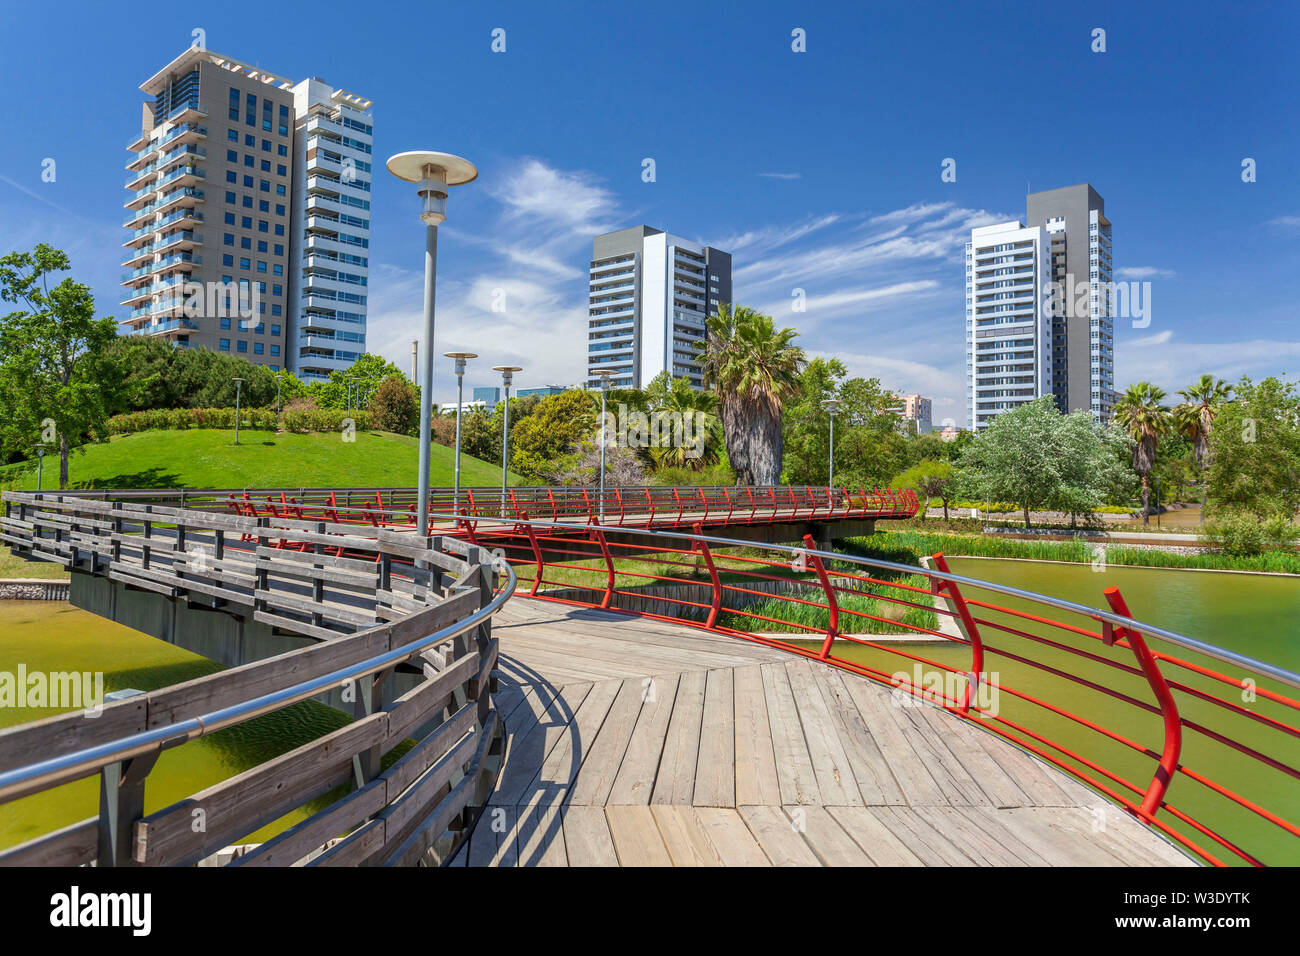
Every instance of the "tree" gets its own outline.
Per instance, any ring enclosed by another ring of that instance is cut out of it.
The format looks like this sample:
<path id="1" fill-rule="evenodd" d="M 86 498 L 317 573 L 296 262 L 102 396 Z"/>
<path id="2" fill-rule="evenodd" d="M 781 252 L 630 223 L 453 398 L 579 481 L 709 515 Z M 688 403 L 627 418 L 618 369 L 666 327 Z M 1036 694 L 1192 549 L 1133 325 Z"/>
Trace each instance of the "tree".
<path id="1" fill-rule="evenodd" d="M 1166 392 L 1148 382 L 1140 382 L 1129 386 L 1114 408 L 1114 420 L 1134 442 L 1131 461 L 1133 469 L 1140 476 L 1144 525 L 1149 525 L 1150 509 L 1150 474 L 1155 464 L 1157 449 L 1160 439 L 1172 430 L 1173 424 L 1169 409 L 1161 404 Z"/>
<path id="2" fill-rule="evenodd" d="M 1017 502 L 1023 509 L 1025 528 L 1031 528 L 1030 511 L 1041 508 L 1059 508 L 1072 514 L 1088 513 L 1103 502 L 1118 469 L 1113 443 L 1127 441 L 1116 431 L 1103 432 L 1082 409 L 1062 417 L 1051 396 L 1045 396 L 996 416 L 964 449 L 958 463 L 955 493 L 974 498 Z"/>
<path id="3" fill-rule="evenodd" d="M 1236 400 L 1222 405 L 1209 440 L 1208 503 L 1213 512 L 1235 510 L 1263 518 L 1280 514 L 1290 521 L 1300 506 L 1300 395 L 1295 384 L 1268 377 L 1256 384 L 1244 377 L 1235 387 Z"/>
<path id="4" fill-rule="evenodd" d="M 107 348 L 116 336 L 116 323 L 110 318 L 94 318 L 94 299 L 89 286 L 66 277 L 51 289 L 52 274 L 71 270 L 67 254 L 42 242 L 31 253 L 15 252 L 0 258 L 0 299 L 27 307 L 0 319 L 0 399 L 6 411 L 6 443 L 29 445 L 38 441 L 56 441 L 59 449 L 59 488 L 67 488 L 69 452 L 73 444 L 102 431 L 108 416 L 109 400 L 121 375 L 107 359 Z"/>
<path id="5" fill-rule="evenodd" d="M 907 453 L 909 440 L 900 432 L 900 418 L 889 410 L 893 400 L 876 379 L 847 378 L 847 370 L 839 359 L 816 358 L 809 362 L 800 377 L 800 393 L 785 409 L 783 428 L 785 451 L 784 461 L 785 481 L 796 484 L 824 484 L 829 476 L 830 417 L 822 403 L 833 396 L 840 404 L 835 417 L 835 473 L 841 484 L 883 485 L 910 462 Z"/>
<path id="6" fill-rule="evenodd" d="M 1196 464 L 1203 477 L 1210 462 L 1210 450 L 1209 441 L 1214 420 L 1223 404 L 1231 398 L 1232 387 L 1226 383 L 1208 374 L 1202 374 L 1197 382 L 1177 393 L 1185 400 L 1174 409 L 1175 425 L 1179 433 L 1192 442 Z M 1203 486 L 1201 519 L 1204 523 L 1207 491 Z"/>
<path id="7" fill-rule="evenodd" d="M 370 401 L 371 423 L 379 430 L 410 436 L 419 427 L 420 411 L 416 390 L 401 376 L 391 376 L 380 383 Z"/>
<path id="8" fill-rule="evenodd" d="M 599 405 L 591 393 L 575 389 L 542 398 L 534 411 L 516 425 L 512 414 L 510 467 L 514 472 L 531 481 L 544 482 L 581 441 L 591 439 L 595 433 Z"/>
<path id="9" fill-rule="evenodd" d="M 775 329 L 773 319 L 744 306 L 731 307 L 720 302 L 716 314 L 707 319 L 708 337 L 699 347 L 704 382 L 713 387 L 718 401 L 728 457 L 740 483 L 772 486 L 780 480 L 783 456 L 782 411 L 786 401 L 800 393 L 798 376 L 806 361 L 802 349 L 790 343 L 797 334 L 792 328 Z"/>
<path id="10" fill-rule="evenodd" d="M 657 375 L 643 392 L 648 428 L 646 455 L 656 468 L 684 467 L 692 471 L 700 471 L 719 460 L 719 448 L 722 439 L 719 419 L 716 414 L 717 401 L 714 395 L 693 388 L 686 377 L 672 378 L 666 369 Z"/>
<path id="11" fill-rule="evenodd" d="M 952 496 L 954 471 L 951 462 L 944 460 L 923 459 L 894 478 L 890 483 L 891 487 L 915 489 L 922 501 L 920 517 L 923 522 L 926 518 L 930 498 L 937 497 L 941 498 L 944 515 L 944 521 L 948 520 L 949 502 Z"/>
<path id="12" fill-rule="evenodd" d="M 331 372 L 327 381 L 310 383 L 307 391 L 314 397 L 321 408 L 344 409 L 348 407 L 350 382 L 351 405 L 353 409 L 365 408 L 370 398 L 383 381 L 391 377 L 406 378 L 400 368 L 378 355 L 367 353 L 358 358 L 347 370 Z"/>

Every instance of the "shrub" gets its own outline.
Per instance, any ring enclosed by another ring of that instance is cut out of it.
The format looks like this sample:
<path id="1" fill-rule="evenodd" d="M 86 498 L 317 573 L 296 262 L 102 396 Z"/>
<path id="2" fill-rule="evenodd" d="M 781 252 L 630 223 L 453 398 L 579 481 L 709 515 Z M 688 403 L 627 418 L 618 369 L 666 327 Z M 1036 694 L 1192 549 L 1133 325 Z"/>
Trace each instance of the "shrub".
<path id="1" fill-rule="evenodd" d="M 1286 514 L 1277 511 L 1264 517 L 1237 507 L 1222 510 L 1208 521 L 1201 536 L 1203 541 L 1214 546 L 1229 555 L 1243 557 L 1259 555 L 1269 550 L 1288 548 L 1300 534 L 1300 530 L 1293 525 Z"/>
<path id="2" fill-rule="evenodd" d="M 369 407 L 373 425 L 380 430 L 403 435 L 413 435 L 418 428 L 420 412 L 416 391 L 402 377 L 392 376 L 387 378 L 378 386 L 370 400 Z"/>

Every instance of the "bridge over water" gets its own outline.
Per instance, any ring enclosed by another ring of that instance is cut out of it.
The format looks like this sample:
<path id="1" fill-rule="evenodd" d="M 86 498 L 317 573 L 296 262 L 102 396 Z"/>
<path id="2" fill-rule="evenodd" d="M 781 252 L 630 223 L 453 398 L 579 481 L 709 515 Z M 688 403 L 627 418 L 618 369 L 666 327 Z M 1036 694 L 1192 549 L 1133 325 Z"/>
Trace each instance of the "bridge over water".
<path id="1" fill-rule="evenodd" d="M 100 779 L 102 813 L 0 854 L 0 863 L 190 864 L 212 857 L 290 809 L 351 789 L 271 841 L 246 850 L 235 865 L 444 863 L 456 865 L 717 864 L 1114 864 L 1263 863 L 1279 840 L 1295 840 L 1297 675 L 1135 620 L 1114 588 L 1104 595 L 1110 609 L 1085 607 L 955 575 L 938 555 L 923 569 L 818 550 L 815 531 L 914 509 L 904 495 L 860 489 L 765 489 L 739 510 L 736 490 L 639 490 L 645 506 L 612 511 L 570 490 L 534 489 L 513 499 L 436 491 L 431 528 L 415 529 L 409 491 L 267 491 L 103 496 L 6 493 L 0 540 L 34 559 L 55 561 L 72 570 L 74 601 L 235 666 L 211 677 L 111 704 L 96 722 L 75 713 L 0 732 L 0 802 L 93 774 Z M 161 750 L 310 697 L 349 711 L 352 724 L 169 807 L 144 809 L 148 775 Z M 1261 782 L 1213 778 L 1201 763 L 1207 741 L 1270 775 Z M 1075 714 L 1053 695 L 1062 680 L 1089 688 L 1099 707 Z M 743 529 L 803 529 L 803 543 L 779 546 Z M 194 836 L 182 825 L 197 808 L 222 825 Z M 986 658 L 1016 666 L 1016 687 L 990 677 Z M 1085 747 L 1061 732 L 1064 724 L 1085 728 L 1100 744 Z M 1258 702 L 1242 706 L 1233 696 L 1249 685 Z M 1268 830 L 1244 828 L 1219 803 Z M 913 665 L 951 679 L 934 687 Z"/>

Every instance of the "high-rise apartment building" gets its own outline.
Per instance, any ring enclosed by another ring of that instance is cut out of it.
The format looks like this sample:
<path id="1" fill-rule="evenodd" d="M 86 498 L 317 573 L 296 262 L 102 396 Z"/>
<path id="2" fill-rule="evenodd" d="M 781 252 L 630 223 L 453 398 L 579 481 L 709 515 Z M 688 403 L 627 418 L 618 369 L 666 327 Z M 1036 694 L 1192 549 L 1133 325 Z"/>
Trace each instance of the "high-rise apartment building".
<path id="1" fill-rule="evenodd" d="M 1114 404 L 1110 229 L 1100 196 L 1087 184 L 1028 195 L 1026 223 L 1010 222 L 973 229 L 966 250 L 966 368 L 968 419 L 971 429 L 982 430 L 998 414 L 1045 395 L 1052 395 L 1063 412 L 1086 408 L 1097 421 L 1108 421 Z"/>
<path id="2" fill-rule="evenodd" d="M 312 78 L 293 86 L 296 156 L 293 183 L 293 235 L 290 284 L 289 368 L 305 381 L 327 378 L 332 371 L 346 369 L 365 352 L 372 173 L 373 134 L 370 101 Z"/>
<path id="3" fill-rule="evenodd" d="M 299 368 L 307 376 L 345 366 L 364 350 L 365 262 L 330 258 L 343 243 L 309 243 L 315 218 L 321 220 L 324 234 L 345 232 L 361 244 L 347 250 L 368 247 L 370 103 L 311 79 L 296 86 L 288 79 L 203 49 L 190 48 L 139 87 L 152 99 L 143 104 L 140 134 L 129 144 L 126 258 L 123 333 L 154 335 L 178 346 L 229 352 L 273 368 Z M 346 130 L 348 119 L 364 126 L 352 136 L 366 148 L 350 149 L 352 182 L 331 191 L 329 153 L 343 154 L 322 144 L 334 125 Z M 344 347 L 316 348 L 316 339 L 341 330 L 361 336 Z M 340 290 L 352 294 L 360 286 L 359 300 L 337 298 Z M 359 208 L 361 225 L 341 219 Z M 317 306 L 329 321 L 316 323 Z M 328 361 L 316 362 L 315 353 L 326 352 Z"/>
<path id="4" fill-rule="evenodd" d="M 1109 421 L 1115 400 L 1113 372 L 1113 312 L 1111 244 L 1111 224 L 1104 214 L 1104 200 L 1089 184 L 1081 184 L 1027 195 L 1026 225 L 1044 227 L 1051 237 L 1052 277 L 1061 291 L 1053 319 L 1053 393 L 1062 412 L 1087 408 L 1097 421 Z"/>
<path id="5" fill-rule="evenodd" d="M 600 384 L 595 370 L 608 368 L 615 373 L 609 384 L 619 387 L 643 387 L 665 369 L 674 377 L 687 377 L 695 388 L 703 387 L 696 346 L 706 338 L 705 317 L 716 310 L 718 303 L 731 303 L 731 254 L 642 225 L 595 237 L 589 273 L 588 385 Z"/>

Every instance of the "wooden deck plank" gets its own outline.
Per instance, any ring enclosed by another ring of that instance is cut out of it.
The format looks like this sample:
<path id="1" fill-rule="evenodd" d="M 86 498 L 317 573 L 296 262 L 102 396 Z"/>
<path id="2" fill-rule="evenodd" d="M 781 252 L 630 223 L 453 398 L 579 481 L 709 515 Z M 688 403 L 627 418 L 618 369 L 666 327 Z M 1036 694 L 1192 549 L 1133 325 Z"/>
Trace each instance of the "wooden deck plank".
<path id="1" fill-rule="evenodd" d="M 902 866 L 917 867 L 925 865 L 924 861 L 874 813 L 874 808 L 856 807 L 831 807 L 826 810 L 877 866 Z"/>
<path id="2" fill-rule="evenodd" d="M 820 861 L 794 826 L 791 820 L 779 807 L 763 806 L 745 806 L 737 809 L 756 840 L 774 866 L 821 866 Z"/>
<path id="3" fill-rule="evenodd" d="M 843 745 L 862 800 L 867 805 L 902 805 L 906 803 L 902 790 L 880 748 L 857 707 L 844 685 L 844 680 L 859 680 L 854 675 L 843 674 L 833 667 L 814 668 L 818 687 L 827 706 L 836 731 Z"/>
<path id="4" fill-rule="evenodd" d="M 975 866 L 975 860 L 961 850 L 952 837 L 938 832 L 928 821 L 918 815 L 914 807 L 880 807 L 871 809 L 872 814 L 883 823 L 928 866 Z"/>
<path id="5" fill-rule="evenodd" d="M 806 660 L 794 660 L 786 666 L 792 692 L 796 701 L 810 758 L 816 775 L 822 805 L 862 805 L 864 801 L 851 768 L 848 755 L 838 733 L 829 709 L 812 672 L 813 666 L 824 669 L 824 665 L 812 663 Z"/>
<path id="6" fill-rule="evenodd" d="M 782 663 L 762 664 L 766 701 L 782 804 L 816 805 L 821 803 L 815 772 L 808 750 L 794 697 L 787 676 L 786 665 Z"/>
<path id="7" fill-rule="evenodd" d="M 651 800 L 678 688 L 679 679 L 677 675 L 655 678 L 645 688 L 646 698 L 642 703 L 636 724 L 606 802 L 611 804 L 648 805 Z"/>
<path id="8" fill-rule="evenodd" d="M 584 805 L 604 806 L 608 799 L 638 719 L 645 691 L 640 681 L 634 678 L 623 680 L 606 717 L 595 739 L 588 748 L 579 773 L 566 796 L 566 802 Z"/>
<path id="9" fill-rule="evenodd" d="M 496 787 L 489 800 L 490 804 L 511 807 L 530 802 L 522 798 L 551 751 L 567 731 L 575 709 L 579 707 L 593 685 L 585 683 L 564 686 L 551 700 L 545 700 L 546 694 L 535 696 L 536 706 L 542 709 L 531 722 L 526 716 L 516 732 L 509 732 L 506 756 Z"/>
<path id="10" fill-rule="evenodd" d="M 986 733 L 964 719 L 953 720 L 953 716 L 933 707 L 915 708 L 912 713 L 925 721 L 954 757 L 969 774 L 994 807 L 1011 807 L 1028 805 L 1033 802 L 1026 793 L 997 761 L 991 759 L 977 738 Z"/>
<path id="11" fill-rule="evenodd" d="M 520 791 L 521 803 L 541 803 L 546 806 L 557 806 L 565 801 L 569 789 L 596 740 L 615 699 L 624 682 L 616 680 L 593 683 L 574 713 L 572 720 L 550 749 L 533 779 Z"/>
<path id="12" fill-rule="evenodd" d="M 718 854 L 724 866 L 733 867 L 770 867 L 771 862 L 758 843 L 741 816 L 735 809 L 727 808 L 695 807 L 691 811 L 700 827 Z"/>
<path id="13" fill-rule="evenodd" d="M 902 791 L 908 805 L 945 805 L 949 803 L 943 788 L 934 779 L 940 768 L 932 769 L 925 764 L 911 744 L 910 737 L 893 713 L 897 706 L 893 701 L 889 691 L 865 679 L 848 674 L 841 674 L 843 685 L 856 705 Z"/>
<path id="14" fill-rule="evenodd" d="M 749 665 L 734 669 L 733 676 L 735 739 L 734 749 L 735 757 L 736 802 L 740 805 L 776 805 L 780 803 L 780 786 L 777 774 L 762 674 L 759 665 Z"/>
<path id="15" fill-rule="evenodd" d="M 800 833 L 823 866 L 869 866 L 874 864 L 871 858 L 830 814 L 826 807 L 804 806 L 789 806 L 784 809 L 796 831 Z"/>
<path id="16" fill-rule="evenodd" d="M 671 717 L 666 734 L 658 771 L 650 804 L 690 805 L 693 797 L 706 686 L 706 671 L 681 674 Z"/>
<path id="17" fill-rule="evenodd" d="M 660 833 L 674 866 L 703 866 L 714 867 L 723 865 L 721 856 L 708 837 L 691 807 L 656 805 L 649 808 L 659 828 Z"/>
<path id="18" fill-rule="evenodd" d="M 733 688 L 733 671 L 728 668 L 707 671 L 705 699 L 692 802 L 696 806 L 735 807 L 736 796 L 735 710 Z"/>
<path id="19" fill-rule="evenodd" d="M 583 805 L 567 805 L 562 808 L 564 838 L 568 865 L 578 867 L 594 867 L 619 866 L 619 861 L 603 808 Z"/>
<path id="20" fill-rule="evenodd" d="M 568 866 L 566 853 L 561 810 L 558 804 L 533 804 L 518 808 L 518 866 L 529 867 Z"/>
<path id="21" fill-rule="evenodd" d="M 605 814 L 620 866 L 672 866 L 672 859 L 660 835 L 658 827 L 649 807 L 622 805 L 610 805 L 605 808 Z"/>

